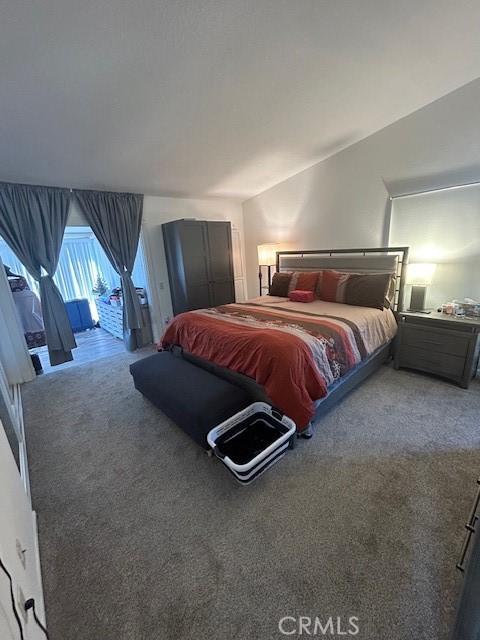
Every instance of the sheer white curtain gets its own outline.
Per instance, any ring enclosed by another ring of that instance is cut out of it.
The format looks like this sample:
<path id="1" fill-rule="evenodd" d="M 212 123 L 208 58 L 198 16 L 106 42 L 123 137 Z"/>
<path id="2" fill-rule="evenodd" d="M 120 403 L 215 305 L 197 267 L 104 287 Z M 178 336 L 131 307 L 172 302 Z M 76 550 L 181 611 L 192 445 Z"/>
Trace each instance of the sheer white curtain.
<path id="1" fill-rule="evenodd" d="M 54 279 L 65 300 L 69 300 L 77 298 L 85 298 L 89 300 L 92 315 L 96 320 L 98 318 L 92 290 L 99 274 L 107 282 L 107 286 L 111 288 L 119 286 L 119 275 L 114 271 L 96 239 L 92 238 L 73 238 L 66 236 L 63 243 L 58 267 Z"/>
<path id="2" fill-rule="evenodd" d="M 33 379 L 35 375 L 30 356 L 28 352 L 21 324 L 19 320 L 2 261 L 0 260 L 0 326 L 2 330 L 0 337 L 0 360 L 8 381 L 10 385 L 20 384 Z"/>

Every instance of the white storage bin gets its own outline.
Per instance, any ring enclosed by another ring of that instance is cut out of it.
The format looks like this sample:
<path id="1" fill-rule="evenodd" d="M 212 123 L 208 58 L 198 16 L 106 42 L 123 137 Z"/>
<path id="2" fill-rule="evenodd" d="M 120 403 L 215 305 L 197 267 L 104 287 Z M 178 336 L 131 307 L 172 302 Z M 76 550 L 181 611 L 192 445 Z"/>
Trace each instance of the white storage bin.
<path id="1" fill-rule="evenodd" d="M 214 428 L 208 433 L 207 440 L 214 453 L 225 465 L 239 482 L 243 484 L 249 484 L 286 454 L 288 448 L 294 446 L 296 435 L 296 425 L 292 420 L 267 404 L 262 402 L 256 402 L 233 416 Z"/>

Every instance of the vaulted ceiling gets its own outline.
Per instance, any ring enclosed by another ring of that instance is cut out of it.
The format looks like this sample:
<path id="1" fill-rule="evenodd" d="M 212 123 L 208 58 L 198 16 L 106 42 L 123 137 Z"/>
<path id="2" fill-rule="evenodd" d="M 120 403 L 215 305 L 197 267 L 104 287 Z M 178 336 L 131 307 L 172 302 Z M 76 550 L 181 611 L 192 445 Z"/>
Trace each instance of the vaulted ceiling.
<path id="1" fill-rule="evenodd" d="M 150 0 L 11 0 L 0 5 L 0 179 L 34 183 L 138 191 L 150 194 L 196 196 L 231 196 L 247 198 L 349 145 L 480 76 L 480 2 L 462 0 Z"/>

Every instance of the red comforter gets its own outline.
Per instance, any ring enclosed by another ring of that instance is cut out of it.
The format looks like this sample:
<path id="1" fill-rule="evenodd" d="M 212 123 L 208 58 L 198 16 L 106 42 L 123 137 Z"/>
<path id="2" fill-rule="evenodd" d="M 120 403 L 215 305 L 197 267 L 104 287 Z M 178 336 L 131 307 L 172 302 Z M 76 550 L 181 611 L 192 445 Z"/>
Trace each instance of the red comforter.
<path id="1" fill-rule="evenodd" d="M 249 303 L 227 305 L 213 309 L 188 312 L 176 316 L 167 328 L 161 342 L 163 349 L 177 344 L 190 353 L 221 366 L 249 376 L 264 388 L 272 403 L 295 421 L 299 430 L 305 429 L 314 414 L 315 401 L 327 395 L 327 385 L 359 362 L 365 350 L 359 332 L 342 319 L 262 307 Z"/>

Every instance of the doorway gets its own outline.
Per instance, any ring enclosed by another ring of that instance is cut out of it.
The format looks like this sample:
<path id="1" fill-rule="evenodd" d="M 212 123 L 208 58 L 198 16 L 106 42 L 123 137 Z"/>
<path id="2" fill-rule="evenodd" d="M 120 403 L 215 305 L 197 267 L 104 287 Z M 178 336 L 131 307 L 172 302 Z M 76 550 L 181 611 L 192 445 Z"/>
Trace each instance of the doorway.
<path id="1" fill-rule="evenodd" d="M 42 322 L 38 283 L 33 279 L 4 241 L 0 239 L 0 257 L 4 265 L 8 265 L 12 275 L 9 279 L 26 337 L 31 355 L 38 356 L 43 373 L 57 371 L 125 352 L 122 321 L 123 312 L 120 285 L 120 278 L 113 268 L 90 226 L 66 226 L 57 269 L 54 278 L 65 302 L 77 345 L 72 353 L 73 360 L 51 368 L 49 361 L 48 352 L 42 327 Z M 145 325 L 142 341 L 145 346 L 152 342 L 147 291 L 147 281 L 142 239 L 141 238 L 132 275 L 132 279 L 139 293 Z M 26 334 L 29 328 L 38 330 L 34 336 Z M 19 277 L 15 282 L 12 277 Z"/>

